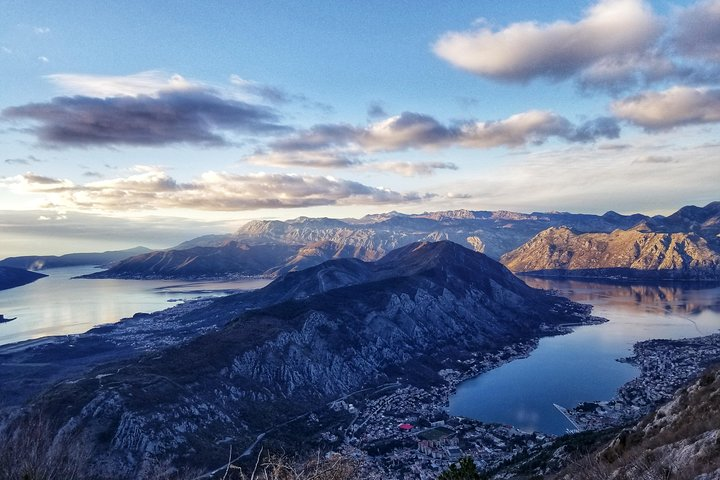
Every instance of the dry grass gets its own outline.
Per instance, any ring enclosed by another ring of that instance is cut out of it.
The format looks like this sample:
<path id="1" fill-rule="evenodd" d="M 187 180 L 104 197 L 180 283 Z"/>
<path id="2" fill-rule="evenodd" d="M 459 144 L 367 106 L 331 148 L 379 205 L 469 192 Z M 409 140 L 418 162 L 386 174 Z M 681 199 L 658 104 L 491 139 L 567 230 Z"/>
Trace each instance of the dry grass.
<path id="1" fill-rule="evenodd" d="M 22 427 L 17 429 L 3 438 L 4 443 L 0 448 L 0 480 L 72 480 L 81 478 L 81 471 L 90 458 L 89 452 L 84 449 L 80 443 L 71 438 L 60 440 L 54 435 L 54 431 L 48 421 L 39 417 L 31 417 L 23 420 Z"/>
<path id="2" fill-rule="evenodd" d="M 268 454 L 261 460 L 263 454 L 262 449 L 257 458 L 254 468 L 250 471 L 245 471 L 241 468 L 233 465 L 229 465 L 222 480 L 351 480 L 359 478 L 359 467 L 358 463 L 347 457 L 337 454 L 327 457 L 318 454 L 312 459 L 302 462 L 296 461 L 284 455 L 274 454 Z"/>

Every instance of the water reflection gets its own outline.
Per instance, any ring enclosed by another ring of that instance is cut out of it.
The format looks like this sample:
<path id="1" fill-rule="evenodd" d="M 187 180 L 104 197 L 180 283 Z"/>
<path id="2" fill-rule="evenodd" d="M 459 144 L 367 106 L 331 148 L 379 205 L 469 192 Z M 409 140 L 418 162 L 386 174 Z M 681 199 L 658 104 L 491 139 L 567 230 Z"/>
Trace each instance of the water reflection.
<path id="1" fill-rule="evenodd" d="M 720 284 L 697 284 L 689 283 L 685 284 L 651 285 L 629 284 L 620 284 L 593 282 L 549 280 L 524 276 L 523 280 L 532 287 L 558 291 L 562 295 L 570 297 L 574 300 L 582 303 L 611 302 L 615 308 L 621 309 L 625 308 L 632 311 L 642 310 L 660 314 L 661 312 L 681 314 L 698 315 L 707 309 L 720 314 Z"/>
<path id="2" fill-rule="evenodd" d="M 638 370 L 615 359 L 630 355 L 633 343 L 652 338 L 683 338 L 710 334 L 720 330 L 720 285 L 641 285 L 524 278 L 531 286 L 555 291 L 575 301 L 592 304 L 594 314 L 609 319 L 607 324 L 578 327 L 569 335 L 541 339 L 539 346 L 528 358 L 517 360 L 463 383 L 449 402 L 451 413 L 491 422 L 511 424 L 523 429 L 560 434 L 571 426 L 551 404 L 573 406 L 583 401 L 610 399 L 621 385 L 637 375 Z"/>
<path id="3" fill-rule="evenodd" d="M 90 273 L 96 269 L 89 267 L 70 267 L 44 270 L 49 276 L 30 284 L 0 292 L 0 312 L 8 317 L 17 317 L 15 321 L 0 324 L 0 345 L 44 336 L 82 333 L 99 324 L 114 322 L 139 312 L 151 312 L 164 309 L 184 300 L 201 297 L 225 295 L 229 291 L 256 289 L 268 284 L 270 279 L 246 279 L 228 282 L 189 282 L 150 280 L 73 279 L 72 277 Z"/>

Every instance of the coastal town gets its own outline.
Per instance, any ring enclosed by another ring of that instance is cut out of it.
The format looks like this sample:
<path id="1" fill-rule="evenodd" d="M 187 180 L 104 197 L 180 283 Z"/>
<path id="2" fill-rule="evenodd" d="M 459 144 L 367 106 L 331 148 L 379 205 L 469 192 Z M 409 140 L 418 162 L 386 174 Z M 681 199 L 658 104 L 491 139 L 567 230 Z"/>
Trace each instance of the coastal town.
<path id="1" fill-rule="evenodd" d="M 514 458 L 531 456 L 550 446 L 557 437 L 550 434 L 521 431 L 511 425 L 491 424 L 461 417 L 450 416 L 447 411 L 448 398 L 460 382 L 508 361 L 527 356 L 534 346 L 530 343 L 508 347 L 496 354 L 478 355 L 466 373 L 455 370 L 441 371 L 446 384 L 426 389 L 409 386 L 388 386 L 372 395 L 356 399 L 349 398 L 332 404 L 331 408 L 349 413 L 353 419 L 343 431 L 323 433 L 324 439 L 337 444 L 336 451 L 359 462 L 362 466 L 364 478 L 401 478 L 434 479 L 452 464 L 465 456 L 470 456 L 481 471 L 491 471 Z M 585 402 L 569 409 L 558 406 L 563 414 L 582 431 L 599 430 L 622 425 L 636 420 L 672 397 L 676 390 L 700 375 L 708 366 L 720 360 L 720 333 L 703 337 L 677 340 L 651 340 L 635 344 L 633 357 L 617 360 L 639 366 L 641 375 L 621 387 L 613 400 Z"/>
<path id="2" fill-rule="evenodd" d="M 568 411 L 570 418 L 584 430 L 596 430 L 620 425 L 637 419 L 646 414 L 659 405 L 669 400 L 678 389 L 698 376 L 711 365 L 720 361 L 720 334 L 713 334 L 708 336 L 676 340 L 650 340 L 638 343 L 634 347 L 634 356 L 617 360 L 635 365 L 640 368 L 642 374 L 621 387 L 615 397 L 609 401 L 585 402 Z"/>
<path id="3" fill-rule="evenodd" d="M 469 418 L 450 416 L 447 411 L 448 399 L 462 381 L 516 359 L 525 357 L 536 347 L 537 341 L 530 341 L 506 347 L 495 353 L 477 354 L 475 358 L 465 363 L 462 370 L 446 369 L 439 372 L 444 380 L 443 385 L 424 388 L 401 386 L 360 398 L 353 404 L 350 399 L 335 403 L 330 407 L 352 413 L 352 421 L 343 432 L 345 436 L 337 451 L 358 461 L 362 466 L 364 478 L 407 478 L 434 479 L 451 464 L 464 456 L 471 456 L 480 469 L 490 469 L 524 451 L 540 447 L 554 437 L 537 432 L 523 432 L 510 425 L 486 424 Z M 325 439 L 339 439 L 333 433 L 325 432 Z"/>
<path id="4" fill-rule="evenodd" d="M 404 478 L 433 479 L 462 457 L 470 456 L 481 471 L 491 471 L 516 458 L 531 456 L 550 446 L 557 438 L 550 434 L 522 431 L 511 425 L 485 423 L 472 419 L 448 415 L 448 400 L 460 383 L 511 361 L 528 356 L 537 346 L 537 339 L 507 346 L 493 353 L 479 353 L 439 372 L 442 381 L 430 386 L 418 386 L 396 382 L 358 391 L 329 403 L 328 408 L 344 421 L 320 432 L 321 442 L 335 452 L 356 460 L 362 469 L 363 478 Z M 635 344 L 633 356 L 617 360 L 635 365 L 641 370 L 640 376 L 621 387 L 613 399 L 584 402 L 576 406 L 556 407 L 581 431 L 593 431 L 622 425 L 635 420 L 669 399 L 677 389 L 701 374 L 705 368 L 720 359 L 720 333 L 703 337 L 677 340 L 649 340 Z M 202 315 L 192 315 L 211 305 L 209 298 L 183 302 L 169 309 L 151 314 L 140 314 L 117 324 L 97 327 L 84 335 L 63 337 L 69 346 L 103 335 L 120 350 L 148 351 L 157 348 L 160 338 L 165 346 L 182 342 L 181 329 L 167 327 L 181 320 L 186 328 L 211 329 L 216 327 Z M 314 414 L 306 414 L 294 421 L 314 423 L 313 427 L 323 429 L 324 422 Z M 544 333 L 565 333 L 570 327 L 545 326 Z M 598 318 L 590 317 L 589 321 L 598 322 Z"/>

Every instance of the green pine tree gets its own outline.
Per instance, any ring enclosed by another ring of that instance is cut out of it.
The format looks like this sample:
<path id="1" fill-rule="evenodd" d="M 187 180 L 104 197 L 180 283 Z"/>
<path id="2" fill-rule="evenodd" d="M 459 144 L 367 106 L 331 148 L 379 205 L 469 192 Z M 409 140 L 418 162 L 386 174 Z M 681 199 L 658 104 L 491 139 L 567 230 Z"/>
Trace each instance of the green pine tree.
<path id="1" fill-rule="evenodd" d="M 457 464 L 453 464 L 437 478 L 439 480 L 482 480 L 482 479 L 472 458 L 468 456 L 461 459 Z"/>

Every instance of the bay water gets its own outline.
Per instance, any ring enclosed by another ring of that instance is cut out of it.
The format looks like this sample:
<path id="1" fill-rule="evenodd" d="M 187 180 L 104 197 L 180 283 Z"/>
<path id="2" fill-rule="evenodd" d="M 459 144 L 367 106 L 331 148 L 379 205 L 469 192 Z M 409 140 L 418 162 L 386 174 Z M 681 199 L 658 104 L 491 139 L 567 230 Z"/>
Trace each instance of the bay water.
<path id="1" fill-rule="evenodd" d="M 553 403 L 569 408 L 585 401 L 610 400 L 619 387 L 639 375 L 638 368 L 616 360 L 632 355 L 632 345 L 639 341 L 659 338 L 674 339 L 700 336 L 718 332 L 720 328 L 720 286 L 664 285 L 622 284 L 533 279 L 526 276 L 525 281 L 533 287 L 554 290 L 572 300 L 593 305 L 593 314 L 610 320 L 605 324 L 575 327 L 571 334 L 543 338 L 527 358 L 515 360 L 462 383 L 450 400 L 450 413 L 487 422 L 509 424 L 522 430 L 561 434 L 573 426 L 553 407 Z"/>

